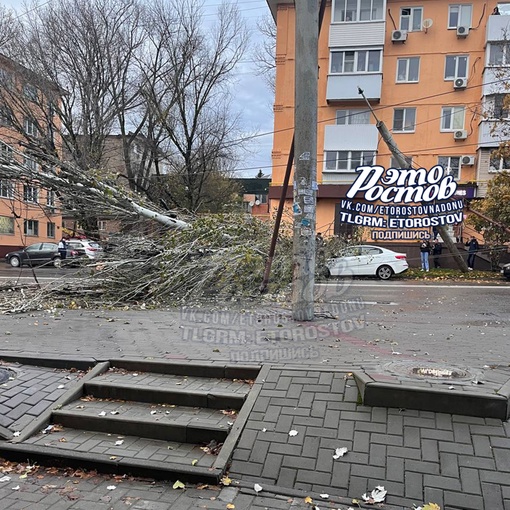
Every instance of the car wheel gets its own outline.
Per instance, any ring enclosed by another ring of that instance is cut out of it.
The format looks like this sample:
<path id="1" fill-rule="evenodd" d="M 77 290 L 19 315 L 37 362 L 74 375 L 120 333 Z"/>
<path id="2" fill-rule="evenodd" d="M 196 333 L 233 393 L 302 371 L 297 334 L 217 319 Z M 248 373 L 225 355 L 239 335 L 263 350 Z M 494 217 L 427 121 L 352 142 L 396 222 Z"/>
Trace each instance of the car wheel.
<path id="1" fill-rule="evenodd" d="M 378 277 L 382 280 L 388 280 L 393 275 L 393 271 L 391 267 L 387 265 L 383 265 L 378 268 L 376 273 Z"/>
<path id="2" fill-rule="evenodd" d="M 331 272 L 329 268 L 325 267 L 324 267 L 322 272 L 323 272 L 324 277 L 326 278 L 330 278 L 331 276 Z"/>
<path id="3" fill-rule="evenodd" d="M 62 261 L 60 257 L 57 257 L 53 258 L 53 263 L 54 267 L 58 268 L 62 267 Z"/>
<path id="4" fill-rule="evenodd" d="M 13 267 L 19 267 L 21 263 L 20 258 L 17 256 L 12 256 L 9 261 L 10 265 Z"/>

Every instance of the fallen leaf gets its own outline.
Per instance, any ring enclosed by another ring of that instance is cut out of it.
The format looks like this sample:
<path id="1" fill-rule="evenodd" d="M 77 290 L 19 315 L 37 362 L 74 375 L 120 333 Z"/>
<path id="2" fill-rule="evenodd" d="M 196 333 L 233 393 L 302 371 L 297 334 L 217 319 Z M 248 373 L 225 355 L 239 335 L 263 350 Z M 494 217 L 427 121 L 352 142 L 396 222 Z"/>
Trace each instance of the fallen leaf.
<path id="1" fill-rule="evenodd" d="M 122 445 L 124 442 L 124 440 L 119 440 L 115 442 L 115 445 L 118 446 Z"/>
<path id="2" fill-rule="evenodd" d="M 27 474 L 26 473 L 21 475 L 20 474 L 19 479 L 23 479 L 27 478 Z"/>
<path id="3" fill-rule="evenodd" d="M 289 431 L 288 435 L 291 437 L 297 436 L 298 435 L 298 431 L 296 430 L 293 430 Z"/>
<path id="4" fill-rule="evenodd" d="M 116 486 L 114 485 L 109 485 L 111 486 L 107 486 L 107 490 L 115 490 L 116 488 Z"/>
<path id="5" fill-rule="evenodd" d="M 185 484 L 182 482 L 178 480 L 173 484 L 172 488 L 175 489 L 183 489 L 185 488 Z"/>
<path id="6" fill-rule="evenodd" d="M 21 434 L 21 432 L 19 431 L 15 431 L 13 434 L 14 437 L 19 437 Z"/>
<path id="7" fill-rule="evenodd" d="M 116 456 L 112 456 L 111 455 L 110 460 L 115 460 L 118 458 Z"/>
<path id="8" fill-rule="evenodd" d="M 232 482 L 232 481 L 228 476 L 224 476 L 221 480 L 222 485 L 229 486 Z"/>
<path id="9" fill-rule="evenodd" d="M 101 412 L 97 415 L 102 416 L 106 416 L 107 413 L 104 411 Z"/>
<path id="10" fill-rule="evenodd" d="M 226 505 L 226 507 L 228 510 L 232 510 L 235 509 L 235 505 L 231 503 L 230 503 Z"/>
<path id="11" fill-rule="evenodd" d="M 312 504 L 313 500 L 310 496 L 308 496 L 304 498 L 304 502 L 308 504 Z"/>
<path id="12" fill-rule="evenodd" d="M 113 415 L 118 415 L 119 413 L 119 411 L 111 411 L 110 414 Z"/>
<path id="13" fill-rule="evenodd" d="M 195 466 L 198 462 L 197 458 L 196 460 L 195 458 L 191 463 L 192 466 Z"/>
<path id="14" fill-rule="evenodd" d="M 254 485 L 254 489 L 256 493 L 261 492 L 263 490 L 261 485 L 260 485 L 256 483 Z"/>
<path id="15" fill-rule="evenodd" d="M 12 487 L 12 490 L 18 491 L 20 488 L 19 484 L 18 486 Z"/>
<path id="16" fill-rule="evenodd" d="M 376 486 L 376 487 L 368 496 L 366 493 L 362 495 L 363 500 L 369 504 L 380 503 L 384 502 L 387 492 L 384 488 L 383 486 Z"/>
<path id="17" fill-rule="evenodd" d="M 57 389 L 61 389 L 65 388 L 65 385 L 61 384 L 62 385 L 57 386 Z"/>
<path id="18" fill-rule="evenodd" d="M 42 432 L 43 434 L 47 434 L 47 433 L 52 431 L 54 427 L 53 425 L 48 425 Z"/>
<path id="19" fill-rule="evenodd" d="M 324 493 L 319 495 L 321 496 L 320 497 L 323 499 L 327 499 L 329 498 L 329 494 Z"/>
<path id="20" fill-rule="evenodd" d="M 419 506 L 419 509 L 424 510 L 441 510 L 439 505 L 438 505 L 434 503 L 429 503 L 420 508 Z"/>
<path id="21" fill-rule="evenodd" d="M 4 476 L 0 478 L 0 482 L 6 482 L 11 480 L 12 479 L 8 476 Z"/>
<path id="22" fill-rule="evenodd" d="M 344 456 L 348 451 L 349 450 L 345 447 L 340 447 L 342 448 L 336 448 L 335 450 L 335 454 L 333 455 L 333 459 L 337 460 L 339 458 Z"/>

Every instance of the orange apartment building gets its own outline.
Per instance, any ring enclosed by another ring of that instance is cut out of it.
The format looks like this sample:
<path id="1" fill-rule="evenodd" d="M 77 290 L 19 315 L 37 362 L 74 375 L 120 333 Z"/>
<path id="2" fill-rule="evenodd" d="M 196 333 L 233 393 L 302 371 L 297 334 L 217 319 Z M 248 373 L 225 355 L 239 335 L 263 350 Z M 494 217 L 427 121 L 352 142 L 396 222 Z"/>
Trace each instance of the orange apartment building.
<path id="1" fill-rule="evenodd" d="M 58 242 L 61 236 L 62 219 L 54 191 L 44 189 L 36 182 L 26 184 L 16 181 L 0 180 L 0 258 L 6 253 L 31 244 L 41 242 Z M 36 135 L 41 129 L 41 119 L 37 120 L 37 111 L 41 104 L 41 91 L 25 80 L 28 72 L 20 73 L 20 67 L 6 57 L 0 54 L 0 87 L 15 87 L 25 96 L 28 105 L 33 100 L 33 116 L 14 111 L 6 104 L 0 104 L 0 166 L 13 160 L 37 169 L 37 162 L 24 154 L 24 149 L 21 143 L 25 138 L 14 126 L 12 115 L 18 116 L 16 124 L 22 125 L 28 135 Z"/>
<path id="2" fill-rule="evenodd" d="M 376 122 L 358 92 L 358 86 L 362 89 L 379 118 L 390 130 L 400 150 L 409 157 L 413 168 L 429 169 L 440 163 L 455 177 L 458 187 L 456 198 L 470 199 L 485 196 L 488 181 L 496 172 L 510 168 L 510 161 L 491 159 L 491 153 L 505 138 L 499 119 L 508 119 L 509 115 L 503 107 L 503 97 L 507 90 L 505 81 L 500 72 L 510 61 L 510 3 L 476 0 L 461 2 L 441 0 L 331 0 L 327 5 L 319 39 L 318 123 L 317 174 L 317 231 L 330 235 L 348 231 L 353 227 L 339 222 L 340 202 L 357 175 L 355 167 L 365 164 L 398 167 L 376 129 Z M 277 26 L 276 55 L 276 90 L 274 106 L 274 134 L 272 183 L 269 195 L 272 211 L 277 207 L 293 133 L 294 109 L 295 12 L 293 3 L 285 0 L 267 0 Z M 286 195 L 289 206 L 292 200 L 292 186 Z M 499 6 L 499 16 L 493 9 Z M 368 231 L 364 238 L 372 239 Z"/>

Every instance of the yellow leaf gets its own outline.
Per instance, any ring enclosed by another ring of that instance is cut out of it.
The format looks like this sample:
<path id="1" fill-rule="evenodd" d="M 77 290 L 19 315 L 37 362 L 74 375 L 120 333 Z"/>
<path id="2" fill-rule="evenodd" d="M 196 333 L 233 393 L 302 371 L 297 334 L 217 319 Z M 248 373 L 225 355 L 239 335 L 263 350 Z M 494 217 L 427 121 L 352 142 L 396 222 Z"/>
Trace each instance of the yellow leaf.
<path id="1" fill-rule="evenodd" d="M 441 510 L 439 506 L 440 505 L 438 505 L 434 503 L 429 503 L 422 507 L 422 510 Z"/>
<path id="2" fill-rule="evenodd" d="M 21 475 L 20 474 L 19 479 L 23 479 L 27 478 L 27 474 L 26 473 Z"/>
<path id="3" fill-rule="evenodd" d="M 173 489 L 183 489 L 185 488 L 185 484 L 178 480 L 173 484 Z"/>
<path id="4" fill-rule="evenodd" d="M 228 510 L 232 510 L 235 509 L 235 505 L 230 503 L 226 505 L 226 507 Z"/>
<path id="5" fill-rule="evenodd" d="M 194 459 L 191 464 L 193 466 L 195 466 L 198 462 L 198 460 L 196 459 Z"/>
<path id="6" fill-rule="evenodd" d="M 229 477 L 225 476 L 221 479 L 221 483 L 226 486 L 228 486 L 230 485 L 232 481 Z"/>
<path id="7" fill-rule="evenodd" d="M 359 505 L 359 500 L 357 499 L 353 499 L 351 503 L 354 505 Z"/>
<path id="8" fill-rule="evenodd" d="M 312 504 L 313 501 L 311 497 L 309 496 L 308 496 L 304 498 L 304 502 L 308 504 Z"/>

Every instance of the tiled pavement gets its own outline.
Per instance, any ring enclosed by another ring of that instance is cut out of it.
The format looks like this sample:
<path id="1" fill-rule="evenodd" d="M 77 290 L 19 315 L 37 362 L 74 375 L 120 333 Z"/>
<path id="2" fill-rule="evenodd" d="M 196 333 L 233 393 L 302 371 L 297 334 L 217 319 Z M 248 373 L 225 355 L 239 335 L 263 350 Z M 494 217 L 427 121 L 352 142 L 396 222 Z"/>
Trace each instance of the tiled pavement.
<path id="1" fill-rule="evenodd" d="M 358 391 L 354 379 L 347 374 L 338 372 L 281 369 L 273 368 L 269 372 L 233 457 L 230 477 L 287 488 L 359 499 L 362 494 L 382 484 L 388 491 L 386 503 L 406 508 L 432 501 L 447 509 L 510 509 L 510 424 L 496 420 L 409 410 L 368 407 L 358 404 Z M 336 448 L 347 447 L 348 453 L 336 460 L 332 458 Z M 289 430 L 297 430 L 297 436 L 289 436 Z"/>

